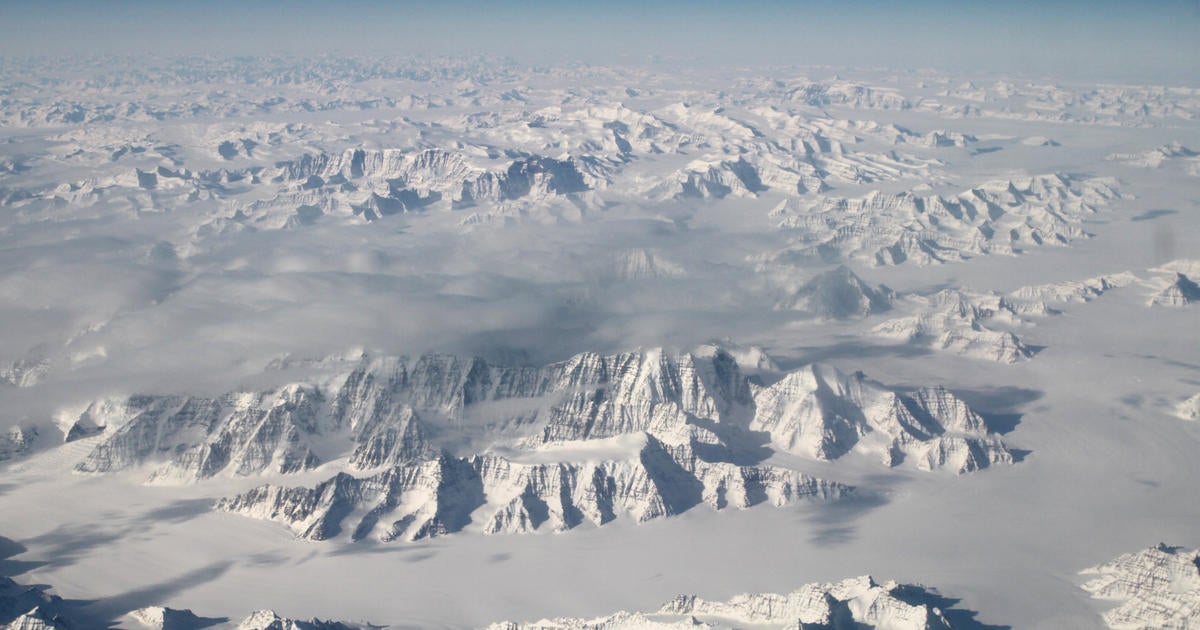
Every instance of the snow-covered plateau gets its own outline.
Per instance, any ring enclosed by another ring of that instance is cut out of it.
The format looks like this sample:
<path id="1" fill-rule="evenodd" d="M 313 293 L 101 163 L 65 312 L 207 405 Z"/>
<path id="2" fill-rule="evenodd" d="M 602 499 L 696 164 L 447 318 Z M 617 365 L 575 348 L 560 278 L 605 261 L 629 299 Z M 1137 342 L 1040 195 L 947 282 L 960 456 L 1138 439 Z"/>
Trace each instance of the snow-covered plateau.
<path id="1" fill-rule="evenodd" d="M 1200 457 L 1200 89 L 1188 86 L 1092 84 L 1008 75 L 813 67 L 526 65 L 494 58 L 211 57 L 0 60 L 0 628 L 238 628 L 256 630 L 402 628 L 585 629 L 684 628 L 1196 628 L 1200 607 Z"/>

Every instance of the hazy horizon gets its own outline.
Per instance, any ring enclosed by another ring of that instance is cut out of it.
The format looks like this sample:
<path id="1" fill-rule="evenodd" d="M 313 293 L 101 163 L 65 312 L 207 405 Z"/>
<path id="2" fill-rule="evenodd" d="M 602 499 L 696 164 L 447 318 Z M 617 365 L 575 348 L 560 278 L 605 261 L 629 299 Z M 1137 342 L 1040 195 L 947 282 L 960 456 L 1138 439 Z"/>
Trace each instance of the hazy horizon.
<path id="1" fill-rule="evenodd" d="M 1199 4 L 1193 0 L 1138 4 L 1111 2 L 1012 2 L 989 5 L 931 0 L 897 6 L 883 2 L 788 2 L 760 0 L 742 3 L 696 2 L 631 3 L 447 2 L 428 5 L 406 2 L 295 3 L 267 2 L 246 6 L 224 1 L 190 4 L 179 3 L 117 2 L 98 8 L 80 2 L 52 2 L 0 8 L 0 55 L 13 57 L 100 54 L 174 56 L 178 55 L 473 54 L 510 56 L 521 63 L 543 65 L 572 61 L 610 64 L 662 59 L 706 64 L 817 65 L 993 72 L 1083 80 L 1186 83 L 1200 79 Z"/>

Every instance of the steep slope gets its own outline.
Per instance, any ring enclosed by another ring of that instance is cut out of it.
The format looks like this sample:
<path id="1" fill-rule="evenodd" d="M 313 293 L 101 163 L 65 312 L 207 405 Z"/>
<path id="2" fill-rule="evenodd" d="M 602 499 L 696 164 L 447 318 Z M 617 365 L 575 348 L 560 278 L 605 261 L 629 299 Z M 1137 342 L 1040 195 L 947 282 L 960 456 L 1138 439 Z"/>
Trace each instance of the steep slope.
<path id="1" fill-rule="evenodd" d="M 1047 305 L 1059 303 L 1083 303 L 1088 302 L 1113 289 L 1121 288 L 1141 282 L 1137 276 L 1128 272 L 1102 275 L 1080 281 L 1068 281 L 1022 287 L 1009 294 L 1009 302 L 1023 314 L 1045 314 L 1052 311 Z"/>
<path id="2" fill-rule="evenodd" d="M 615 253 L 612 258 L 610 267 L 600 273 L 622 281 L 632 281 L 662 279 L 681 278 L 686 276 L 686 270 L 679 264 L 652 251 L 643 248 L 625 250 Z"/>
<path id="3" fill-rule="evenodd" d="M 1147 305 L 1156 306 L 1182 307 L 1200 301 L 1200 287 L 1186 275 L 1176 272 L 1173 279 L 1169 281 L 1150 298 Z"/>
<path id="4" fill-rule="evenodd" d="M 83 473 L 113 472 L 166 459 L 165 463 L 152 475 L 152 479 L 199 480 L 229 469 L 238 476 L 267 471 L 289 473 L 314 468 L 319 461 L 305 438 L 322 431 L 318 410 L 323 396 L 316 388 L 296 385 L 269 392 L 232 394 L 216 399 L 175 396 L 154 397 L 134 396 L 116 403 L 106 416 L 103 426 L 108 428 L 107 436 L 74 470 Z M 89 406 L 81 419 L 86 421 L 100 414 L 105 402 Z"/>
<path id="5" fill-rule="evenodd" d="M 371 477 L 357 478 L 343 473 L 310 489 L 264 486 L 218 504 L 218 509 L 283 523 L 304 540 L 326 540 L 340 535 L 347 520 L 351 541 L 370 537 L 385 542 L 400 539 L 409 541 L 459 532 L 478 518 L 484 534 L 569 530 L 586 522 L 599 526 L 618 518 L 630 518 L 639 523 L 681 513 L 702 502 L 717 510 L 727 507 L 747 508 L 760 503 L 782 506 L 804 498 L 835 499 L 850 490 L 845 486 L 818 480 L 794 471 L 770 466 L 743 466 L 702 460 L 686 447 L 669 447 L 649 436 L 635 459 L 589 463 L 519 464 L 488 454 L 465 459 L 443 457 L 423 463 L 390 469 Z"/>
<path id="6" fill-rule="evenodd" d="M 890 582 L 879 584 L 868 575 L 832 583 L 813 583 L 786 594 L 760 593 L 738 595 L 725 602 L 707 601 L 695 595 L 680 595 L 655 612 L 621 612 L 595 619 L 561 618 L 528 623 L 503 622 L 491 625 L 488 630 L 630 630 L 644 628 L 700 628 L 729 629 L 743 627 L 766 628 L 886 628 L 894 630 L 923 630 L 948 629 L 954 627 L 936 604 L 941 599 L 921 587 Z"/>
<path id="7" fill-rule="evenodd" d="M 977 294 L 954 289 L 947 289 L 927 298 L 913 297 L 909 302 L 916 302 L 921 310 L 918 314 L 884 321 L 872 329 L 874 333 L 883 337 L 926 346 L 964 356 L 1011 364 L 1032 358 L 1034 351 L 1010 331 L 992 329 L 993 323 L 1010 324 L 1017 320 L 1017 310 L 1008 299 L 992 294 Z"/>
<path id="8" fill-rule="evenodd" d="M 1161 544 L 1141 551 L 1120 556 L 1112 561 L 1083 571 L 1083 575 L 1094 576 L 1081 587 L 1096 598 L 1119 602 L 1118 606 L 1104 613 L 1104 620 L 1110 628 L 1119 629 L 1154 628 L 1174 628 L 1183 630 L 1200 627 L 1200 552 Z"/>
<path id="9" fill-rule="evenodd" d="M 445 199 L 462 206 L 479 202 L 511 200 L 531 195 L 542 196 L 583 192 L 591 187 L 572 159 L 563 161 L 543 156 L 520 157 L 498 166 L 489 160 L 475 160 L 479 166 L 463 153 L 437 149 L 410 152 L 397 149 L 376 150 L 354 149 L 337 155 L 323 154 L 309 155 L 298 160 L 277 164 L 273 181 L 310 188 L 333 186 L 351 190 L 364 189 L 386 194 L 386 198 L 399 202 L 400 207 L 419 206 Z"/>
<path id="10" fill-rule="evenodd" d="M 254 176 L 277 187 L 273 196 L 234 204 L 229 216 L 240 222 L 276 229 L 310 224 L 325 215 L 374 221 L 386 216 L 435 208 L 466 208 L 481 204 L 493 205 L 514 202 L 535 202 L 584 193 L 607 184 L 607 167 L 586 157 L 558 159 L 536 155 L 513 155 L 506 158 L 485 151 L 479 154 L 441 149 L 406 150 L 400 149 L 352 149 L 338 154 L 320 153 L 280 162 Z"/>
<path id="11" fill-rule="evenodd" d="M 778 506 L 806 497 L 836 498 L 849 489 L 784 468 L 753 463 L 764 438 L 780 450 L 827 461 L 854 452 L 870 454 L 889 467 L 907 462 L 922 470 L 944 470 L 963 473 L 1014 460 L 1006 446 L 967 405 L 942 388 L 927 388 L 908 394 L 893 392 L 859 374 L 848 377 L 831 368 L 812 366 L 785 375 L 770 387 L 757 386 L 728 352 L 712 346 L 677 355 L 655 350 L 607 356 L 586 353 L 541 369 L 489 367 L 475 359 L 470 370 L 440 372 L 437 381 L 386 386 L 388 404 L 405 404 L 394 419 L 413 427 L 412 407 L 440 410 L 440 418 L 469 418 L 499 399 L 526 397 L 534 406 L 491 416 L 492 445 L 511 455 L 491 453 L 457 456 L 447 453 L 421 461 L 418 449 L 404 449 L 413 459 L 370 459 L 389 466 L 369 477 L 340 473 L 313 488 L 286 488 L 268 485 L 220 502 L 218 509 L 283 523 L 303 539 L 322 540 L 338 537 L 348 530 L 350 539 L 413 540 L 462 531 L 470 525 L 485 534 L 571 529 L 587 522 L 599 526 L 621 516 L 639 522 L 679 514 L 703 503 L 716 510 L 767 503 Z M 377 378 L 382 364 L 394 376 L 402 361 L 364 359 L 334 397 L 334 418 L 345 417 L 336 410 L 382 400 L 366 383 L 393 382 Z M 564 459 L 559 454 L 615 447 L 628 455 Z M 392 421 L 375 411 L 371 422 L 357 421 L 360 427 L 376 426 L 375 437 Z M 441 356 L 440 364 L 459 365 L 455 360 Z M 399 444 L 392 429 L 386 445 Z"/>
<path id="12" fill-rule="evenodd" d="M 890 310 L 896 293 L 884 285 L 870 286 L 846 266 L 841 265 L 814 277 L 777 304 L 777 308 L 802 311 L 821 318 L 842 319 L 866 316 Z"/>
<path id="13" fill-rule="evenodd" d="M 13 630 L 70 630 L 78 625 L 63 614 L 63 600 L 57 596 L 48 595 L 44 592 L 45 587 L 21 585 L 6 577 L 0 577 L 0 622 L 5 628 Z"/>
<path id="14" fill-rule="evenodd" d="M 872 329 L 879 336 L 917 344 L 963 356 L 1011 364 L 1032 358 L 1036 350 L 1010 330 L 1029 324 L 1032 318 L 1059 314 L 1058 305 L 1089 302 L 1112 290 L 1143 282 L 1131 272 L 1098 276 L 1080 281 L 1069 281 L 1026 286 L 1004 295 L 993 292 L 975 292 L 962 289 L 945 289 L 931 296 L 906 296 L 902 301 L 907 308 L 917 310 L 915 314 L 885 321 Z"/>
<path id="15" fill-rule="evenodd" d="M 767 189 L 763 183 L 756 168 L 742 158 L 735 162 L 726 160 L 711 162 L 700 160 L 693 161 L 683 170 L 673 175 L 671 179 L 655 186 L 647 191 L 648 195 L 656 199 L 714 198 L 719 199 L 729 196 L 740 197 L 753 197 Z"/>
<path id="16" fill-rule="evenodd" d="M 148 606 L 130 612 L 127 617 L 142 627 L 154 630 L 192 630 L 212 625 L 210 620 L 201 619 L 190 610 L 186 609 L 181 610 L 162 606 Z"/>
<path id="17" fill-rule="evenodd" d="M 999 463 L 1010 464 L 1014 458 L 999 438 L 989 432 L 982 418 L 959 399 L 942 388 L 927 388 L 905 395 L 888 390 L 859 373 L 848 377 L 829 367 L 813 366 L 789 374 L 771 386 L 755 393 L 756 413 L 750 428 L 769 433 L 773 445 L 782 450 L 819 459 L 833 460 L 852 452 L 868 453 L 890 467 L 909 461 L 922 470 L 946 469 L 961 474 Z"/>
<path id="18" fill-rule="evenodd" d="M 707 461 L 742 461 L 758 450 L 757 430 L 826 433 L 826 427 L 793 427 L 795 408 L 823 401 L 824 391 L 836 392 L 834 405 L 803 422 L 851 422 L 853 428 L 827 435 L 823 447 L 796 451 L 827 460 L 855 448 L 861 437 L 872 434 L 859 449 L 887 434 L 886 464 L 900 463 L 903 453 L 918 456 L 922 468 L 966 472 L 1006 458 L 1007 453 L 972 414 L 967 422 L 940 416 L 939 408 L 962 404 L 942 390 L 902 396 L 857 376 L 849 378 L 820 366 L 805 367 L 766 389 L 754 384 L 733 355 L 718 346 L 706 346 L 691 352 L 676 354 L 655 349 L 605 356 L 588 352 L 541 368 L 492 365 L 481 359 L 429 354 L 416 359 L 362 356 L 349 371 L 316 383 L 299 383 L 263 392 L 238 392 L 215 398 L 179 396 L 140 396 L 93 402 L 69 427 L 68 436 L 102 433 L 102 439 L 75 468 L 80 473 L 106 473 L 144 466 L 154 466 L 151 481 L 198 481 L 220 474 L 243 476 L 265 472 L 285 474 L 309 470 L 326 461 L 347 455 L 349 470 L 364 471 L 431 461 L 447 438 L 453 443 L 468 425 L 478 445 L 537 450 L 556 445 L 645 434 L 667 445 L 692 449 Z M 883 398 L 904 411 L 878 413 L 872 406 Z M 774 440 L 792 449 L 797 438 L 779 435 Z M 886 418 L 889 413 L 904 413 L 899 424 Z M 758 358 L 753 371 L 772 366 Z"/>
<path id="19" fill-rule="evenodd" d="M 309 620 L 302 620 L 283 617 L 270 610 L 261 610 L 253 613 L 241 621 L 237 626 L 237 630 L 366 630 L 373 627 L 368 624 L 350 624 L 331 620 L 327 621 L 314 618 Z"/>
<path id="20" fill-rule="evenodd" d="M 1062 245 L 1090 236 L 1082 229 L 1082 219 L 1105 208 L 1123 196 L 1115 180 L 1102 178 L 1082 179 L 1061 174 L 1035 175 L 1023 180 L 987 182 L 952 197 L 906 193 L 891 194 L 876 191 L 857 199 L 826 197 L 807 204 L 789 202 L 771 212 L 791 240 L 790 250 L 820 259 L 853 258 L 879 265 L 897 265 L 909 262 L 922 265 L 962 260 L 978 255 L 1019 253 L 1024 249 L 1048 245 Z"/>

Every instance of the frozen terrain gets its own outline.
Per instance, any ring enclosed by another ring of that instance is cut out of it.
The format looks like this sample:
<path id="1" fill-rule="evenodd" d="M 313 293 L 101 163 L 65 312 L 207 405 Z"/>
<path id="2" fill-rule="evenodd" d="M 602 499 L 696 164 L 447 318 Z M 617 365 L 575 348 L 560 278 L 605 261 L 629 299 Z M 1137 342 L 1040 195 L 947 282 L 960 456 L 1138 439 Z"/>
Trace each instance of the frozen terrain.
<path id="1" fill-rule="evenodd" d="M 1079 628 L 1192 627 L 1200 603 L 1195 576 L 1200 392 L 1200 89 L 1191 86 L 1082 83 L 1013 75 L 835 68 L 541 64 L 477 57 L 0 59 L 0 581 L 0 628 L 622 628 L 677 627 Z M 1080 569 L 1162 539 L 1183 547 L 1153 547 L 1079 574 Z"/>
<path id="2" fill-rule="evenodd" d="M 1124 554 L 1110 562 L 1085 570 L 1083 574 L 1091 577 L 1082 587 L 1094 597 L 1120 604 L 1104 613 L 1104 619 L 1110 628 L 1193 628 L 1200 624 L 1200 553 L 1161 544 L 1135 553 Z"/>
<path id="3" fill-rule="evenodd" d="M 729 628 L 745 626 L 781 628 L 862 627 L 927 630 L 955 627 L 938 607 L 940 598 L 920 587 L 889 582 L 881 585 L 868 575 L 828 584 L 809 584 L 787 594 L 759 593 L 738 595 L 726 602 L 707 601 L 695 595 L 680 595 L 652 613 L 620 612 L 607 617 L 586 620 L 565 618 L 528 623 L 500 623 L 489 626 L 489 630 L 579 630 L 587 628 L 602 630 L 645 628 L 682 628 L 686 627 Z"/>

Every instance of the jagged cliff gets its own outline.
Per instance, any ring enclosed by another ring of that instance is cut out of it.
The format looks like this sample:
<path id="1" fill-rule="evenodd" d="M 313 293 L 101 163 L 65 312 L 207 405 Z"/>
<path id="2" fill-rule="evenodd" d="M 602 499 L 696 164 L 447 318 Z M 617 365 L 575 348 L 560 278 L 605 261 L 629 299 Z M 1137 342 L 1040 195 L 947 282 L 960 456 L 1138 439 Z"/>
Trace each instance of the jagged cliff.
<path id="1" fill-rule="evenodd" d="M 946 469 L 959 473 L 974 471 L 998 463 L 1012 463 L 1013 457 L 1000 439 L 989 432 L 982 418 L 962 401 L 943 388 L 924 388 L 909 394 L 900 394 L 886 389 L 859 373 L 848 377 L 828 367 L 811 366 L 789 374 L 775 384 L 755 393 L 756 413 L 750 428 L 768 432 L 773 445 L 783 450 L 820 459 L 835 459 L 851 451 L 870 453 L 890 467 L 911 460 L 922 470 Z"/>
<path id="2" fill-rule="evenodd" d="M 531 450 L 562 443 L 645 434 L 669 446 L 687 446 L 708 461 L 736 461 L 763 441 L 753 432 L 766 432 L 777 447 L 811 457 L 831 459 L 853 450 L 876 452 L 890 466 L 914 456 L 919 467 L 964 472 L 1011 459 L 998 439 L 990 435 L 978 416 L 943 388 L 902 396 L 858 375 L 850 377 L 818 365 L 781 376 L 767 388 L 743 372 L 736 359 L 725 350 L 712 346 L 677 355 L 657 349 L 605 356 L 588 352 L 541 368 L 493 365 L 481 359 L 429 354 L 415 359 L 362 357 L 345 373 L 320 384 L 295 384 L 264 392 L 240 392 L 214 398 L 179 396 L 138 396 L 92 403 L 68 431 L 86 435 L 102 429 L 105 436 L 75 468 L 82 473 L 104 473 L 153 464 L 152 480 L 198 480 L 221 474 L 288 473 L 311 469 L 330 458 L 347 455 L 349 469 L 364 471 L 430 461 L 440 450 L 436 435 L 454 434 L 468 419 L 486 443 Z M 524 401 L 517 406 L 497 405 L 504 400 Z"/>
<path id="3" fill-rule="evenodd" d="M 304 539 L 321 540 L 336 537 L 414 540 L 473 528 L 487 534 L 571 529 L 583 524 L 601 525 L 620 517 L 640 522 L 681 513 L 701 504 L 717 509 L 787 504 L 805 498 L 834 499 L 849 491 L 849 487 L 761 461 L 774 449 L 824 461 L 860 452 L 887 464 L 963 473 L 1014 460 L 1005 445 L 966 404 L 941 387 L 900 394 L 866 378 L 816 364 L 782 375 L 761 352 L 741 352 L 753 377 L 723 347 L 709 346 L 678 354 L 656 349 L 609 355 L 586 353 L 543 367 L 501 366 L 478 359 L 431 354 L 414 359 L 362 356 L 338 374 L 316 383 L 294 384 L 264 392 L 239 392 L 218 397 L 142 396 L 93 402 L 75 422 L 84 435 L 100 430 L 103 436 L 75 470 L 95 474 L 148 466 L 151 481 L 197 481 L 218 475 L 295 474 L 345 456 L 341 471 L 311 488 L 265 485 L 219 503 L 221 510 L 282 522 Z"/>
<path id="4" fill-rule="evenodd" d="M 1158 305 L 1162 306 L 1181 307 L 1200 301 L 1200 286 L 1183 273 L 1176 272 L 1172 279 L 1166 282 L 1151 298 L 1148 303 L 1150 306 Z"/>
<path id="5" fill-rule="evenodd" d="M 220 502 L 217 509 L 284 523 L 302 539 L 323 540 L 338 536 L 349 519 L 350 539 L 414 540 L 461 531 L 470 524 L 478 509 L 484 534 L 525 533 L 537 530 L 565 531 L 586 522 L 599 526 L 618 518 L 630 518 L 639 523 L 684 512 L 702 503 L 714 509 L 729 507 L 746 508 L 764 502 L 778 507 L 804 498 L 833 499 L 850 490 L 843 485 L 822 481 L 792 470 L 770 466 L 745 466 L 701 460 L 689 447 L 669 447 L 651 437 L 632 459 L 586 463 L 521 464 L 488 454 L 463 459 L 444 456 L 426 462 L 391 468 L 370 477 L 358 478 L 342 473 L 312 488 L 282 488 L 268 485 Z"/>
<path id="6" fill-rule="evenodd" d="M 489 626 L 489 630 L 629 630 L 645 628 L 695 628 L 730 629 L 739 627 L 804 629 L 813 628 L 885 628 L 895 630 L 924 630 L 949 629 L 953 627 L 938 605 L 941 600 L 922 587 L 891 582 L 880 584 L 868 575 L 832 583 L 813 583 L 786 594 L 758 593 L 738 595 L 725 602 L 707 601 L 695 595 L 680 595 L 655 612 L 621 612 L 594 619 L 562 618 L 526 623 L 503 622 Z"/>

